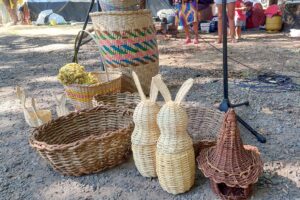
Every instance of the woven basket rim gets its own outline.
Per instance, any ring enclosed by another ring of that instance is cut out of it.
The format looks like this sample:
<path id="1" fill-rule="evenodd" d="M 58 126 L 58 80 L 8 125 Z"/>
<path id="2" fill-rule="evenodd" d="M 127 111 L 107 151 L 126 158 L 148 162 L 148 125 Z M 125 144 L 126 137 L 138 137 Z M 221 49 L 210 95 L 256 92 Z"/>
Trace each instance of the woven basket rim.
<path id="1" fill-rule="evenodd" d="M 119 77 L 106 82 L 100 83 L 101 82 L 89 85 L 85 84 L 76 84 L 62 85 L 65 87 L 73 87 L 86 88 L 99 87 L 97 86 L 107 84 L 115 80 L 121 79 L 122 77 L 122 73 L 117 71 L 109 71 L 111 72 L 107 72 L 109 74 L 115 74 L 119 75 Z M 107 73 L 106 72 L 102 71 L 100 72 L 96 71 L 93 71 L 89 73 L 96 74 L 106 74 Z"/>
<path id="2" fill-rule="evenodd" d="M 105 15 L 119 15 L 121 16 L 126 15 L 130 15 L 134 14 L 136 15 L 147 14 L 151 14 L 151 11 L 147 9 L 139 9 L 141 10 L 131 11 L 108 11 L 94 12 L 89 14 L 91 17 Z"/>
<path id="3" fill-rule="evenodd" d="M 198 167 L 202 172 L 205 177 L 210 179 L 216 183 L 220 184 L 221 183 L 225 183 L 227 186 L 232 187 L 238 187 L 246 189 L 250 184 L 253 184 L 257 182 L 259 177 L 262 172 L 259 168 L 260 165 L 254 165 L 254 169 L 256 168 L 258 173 L 253 173 L 254 172 L 256 171 L 252 170 L 251 172 L 254 174 L 258 175 L 257 176 L 252 178 L 252 180 L 245 185 L 238 183 L 232 183 L 222 179 L 219 179 L 218 172 L 214 175 L 210 175 L 205 171 L 200 163 L 202 162 L 199 160 L 207 159 L 207 157 L 206 155 L 209 150 L 215 148 L 216 146 L 215 144 L 214 146 L 204 149 L 200 152 L 200 156 L 197 157 Z M 244 148 L 247 150 L 245 151 L 250 151 L 254 157 L 257 157 L 254 159 L 260 160 L 259 154 L 254 150 L 248 148 L 253 146 L 249 145 L 244 145 Z"/>
<path id="4" fill-rule="evenodd" d="M 129 130 L 134 127 L 134 126 L 133 122 L 130 122 L 127 126 L 123 128 L 117 129 L 113 131 L 106 132 L 100 135 L 95 135 L 93 134 L 89 136 L 79 140 L 66 144 L 49 144 L 43 141 L 37 141 L 35 138 L 36 134 L 38 134 L 40 129 L 41 130 L 46 129 L 50 129 L 54 122 L 55 123 L 59 123 L 59 121 L 69 118 L 75 118 L 80 115 L 85 115 L 91 113 L 105 111 L 109 111 L 116 112 L 128 117 L 132 115 L 131 111 L 124 108 L 116 107 L 112 107 L 104 105 L 100 105 L 92 109 L 87 109 L 81 110 L 77 112 L 73 112 L 69 114 L 50 121 L 48 123 L 44 124 L 41 126 L 34 129 L 29 139 L 29 142 L 31 146 L 40 150 L 51 150 L 49 151 L 58 150 L 63 150 L 69 148 L 75 148 L 80 146 L 91 140 L 98 140 L 98 141 L 109 138 L 113 137 L 117 134 L 126 134 L 125 130 Z"/>

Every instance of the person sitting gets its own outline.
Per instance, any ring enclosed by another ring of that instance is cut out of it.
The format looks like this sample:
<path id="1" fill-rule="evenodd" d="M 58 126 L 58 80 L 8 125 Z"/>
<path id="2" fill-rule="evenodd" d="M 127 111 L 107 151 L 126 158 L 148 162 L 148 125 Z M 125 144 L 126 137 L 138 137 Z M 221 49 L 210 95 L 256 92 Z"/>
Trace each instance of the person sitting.
<path id="1" fill-rule="evenodd" d="M 175 4 L 177 11 L 176 24 L 179 24 L 179 26 L 183 26 L 185 31 L 186 39 L 185 43 L 187 44 L 191 43 L 191 40 L 189 28 L 190 25 L 193 25 L 193 29 L 195 34 L 194 44 L 198 44 L 199 43 L 198 38 L 198 14 L 197 7 L 198 9 L 197 1 L 195 0 L 175 0 L 174 4 Z"/>

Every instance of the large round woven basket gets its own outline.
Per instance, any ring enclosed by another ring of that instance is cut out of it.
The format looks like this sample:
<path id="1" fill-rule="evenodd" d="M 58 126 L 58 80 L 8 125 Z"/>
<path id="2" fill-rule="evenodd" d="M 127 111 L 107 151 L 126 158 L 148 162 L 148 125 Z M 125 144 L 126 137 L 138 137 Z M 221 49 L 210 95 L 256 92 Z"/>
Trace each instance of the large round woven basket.
<path id="1" fill-rule="evenodd" d="M 223 122 L 225 114 L 217 109 L 205 106 L 198 103 L 187 102 L 183 102 L 182 105 L 186 110 L 188 115 L 188 132 L 192 139 L 195 152 L 195 155 L 198 156 L 200 150 L 205 148 L 210 147 L 216 144 L 216 139 Z M 108 95 L 96 95 L 93 100 L 93 105 L 96 106 L 103 105 L 107 105 L 119 107 L 125 107 L 133 111 L 141 99 L 138 93 L 132 93 L 126 92 L 124 93 L 119 93 Z M 162 102 L 158 102 L 159 106 L 163 104 Z"/>
<path id="2" fill-rule="evenodd" d="M 188 122 L 188 132 L 192 139 L 195 152 L 195 154 L 197 157 L 201 149 L 207 148 L 212 146 L 216 144 L 216 140 L 222 125 L 224 119 L 225 113 L 222 112 L 216 109 L 205 106 L 198 103 L 189 103 L 185 102 L 181 104 L 186 109 L 188 116 L 189 121 Z"/>
<path id="3" fill-rule="evenodd" d="M 138 10 L 140 6 L 140 0 L 99 0 L 99 1 L 102 11 L 129 11 Z"/>
<path id="4" fill-rule="evenodd" d="M 83 85 L 77 84 L 65 85 L 65 91 L 67 96 L 70 100 L 74 107 L 78 110 L 89 108 L 92 108 L 93 106 L 92 102 L 93 96 L 98 95 L 110 94 L 114 93 L 121 92 L 122 82 L 122 74 L 119 72 L 109 72 L 111 73 L 103 72 L 93 72 L 92 74 L 98 79 L 99 83 L 91 85 Z"/>
<path id="5" fill-rule="evenodd" d="M 120 108 L 104 106 L 100 106 L 89 110 L 84 110 L 61 117 L 35 129 L 31 136 L 29 141 L 31 146 L 40 153 L 41 156 L 51 164 L 54 169 L 66 175 L 77 176 L 98 172 L 115 166 L 124 162 L 129 154 L 131 146 L 131 136 L 134 126 L 132 120 L 132 113 Z"/>
<path id="6" fill-rule="evenodd" d="M 140 79 L 143 90 L 148 96 L 151 83 L 151 79 L 158 73 L 159 69 L 158 48 L 156 38 L 156 31 L 152 19 L 150 10 L 139 10 L 137 11 L 99 12 L 90 14 L 96 34 L 98 38 L 102 60 L 105 67 L 110 69 L 119 70 L 128 77 L 132 77 L 132 71 L 135 71 Z"/>

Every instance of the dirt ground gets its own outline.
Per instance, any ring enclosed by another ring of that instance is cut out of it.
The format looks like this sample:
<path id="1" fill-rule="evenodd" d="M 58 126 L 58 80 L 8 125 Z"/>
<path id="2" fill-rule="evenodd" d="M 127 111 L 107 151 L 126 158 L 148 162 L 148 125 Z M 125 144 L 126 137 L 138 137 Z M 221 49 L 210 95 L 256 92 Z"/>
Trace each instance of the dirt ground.
<path id="1" fill-rule="evenodd" d="M 141 176 L 136 169 L 132 159 L 116 168 L 101 173 L 79 177 L 69 177 L 63 176 L 53 170 L 27 143 L 32 130 L 25 122 L 21 107 L 15 97 L 14 90 L 16 84 L 26 89 L 29 96 L 36 97 L 39 108 L 46 108 L 55 109 L 55 102 L 51 92 L 57 94 L 63 92 L 63 87 L 57 82 L 56 77 L 59 68 L 72 60 L 74 36 L 81 26 L 43 27 L 26 27 L 18 26 L 13 28 L 0 28 L 0 121 L 0 199 L 133 199 L 143 200 L 150 199 L 183 199 L 187 200 L 198 199 L 209 200 L 217 198 L 212 192 L 209 186 L 209 181 L 198 171 L 194 187 L 185 194 L 173 196 L 163 191 L 160 187 L 157 179 L 148 179 Z M 264 164 L 264 173 L 257 184 L 252 199 L 271 200 L 300 200 L 300 91 L 272 90 L 265 84 L 265 90 L 248 87 L 245 80 L 252 79 L 260 72 L 274 72 L 292 77 L 293 82 L 300 84 L 300 40 L 291 39 L 280 33 L 276 34 L 267 34 L 263 32 L 246 32 L 244 36 L 244 40 L 239 43 L 229 45 L 229 56 L 249 66 L 248 68 L 229 60 L 230 82 L 229 81 L 230 95 L 233 102 L 249 100 L 251 106 L 238 108 L 237 112 L 250 124 L 267 138 L 267 144 L 260 144 L 248 131 L 242 130 L 242 137 L 245 143 L 255 145 L 259 148 Z M 222 101 L 222 55 L 202 40 L 199 45 L 183 45 L 184 38 L 163 40 L 161 36 L 159 41 L 161 73 L 174 94 L 182 82 L 188 78 L 193 77 L 196 82 L 186 100 L 200 102 L 208 106 L 212 106 Z M 96 45 L 83 46 L 80 55 L 80 63 L 87 66 L 91 70 L 97 69 L 98 57 Z M 217 38 L 214 34 L 200 36 L 207 41 L 212 42 Z"/>

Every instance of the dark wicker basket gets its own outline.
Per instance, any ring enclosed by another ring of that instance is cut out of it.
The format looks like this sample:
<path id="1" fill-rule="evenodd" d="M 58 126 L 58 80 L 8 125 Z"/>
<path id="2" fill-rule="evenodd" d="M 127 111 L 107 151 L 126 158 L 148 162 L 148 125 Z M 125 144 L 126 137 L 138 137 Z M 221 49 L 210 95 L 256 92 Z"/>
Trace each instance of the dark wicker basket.
<path id="1" fill-rule="evenodd" d="M 131 146 L 131 136 L 134 126 L 132 120 L 132 112 L 120 108 L 104 106 L 100 106 L 89 110 L 84 110 L 61 117 L 35 129 L 31 136 L 29 141 L 31 146 L 39 152 L 42 157 L 48 161 L 54 169 L 66 175 L 78 176 L 98 172 L 115 166 L 124 162 L 129 154 Z"/>
<path id="2" fill-rule="evenodd" d="M 224 183 L 217 183 L 212 180 L 210 180 L 210 184 L 212 188 L 213 191 L 223 200 L 245 200 L 249 199 L 251 195 L 253 190 L 253 186 L 252 184 L 250 185 L 246 188 L 234 187 L 230 187 L 228 186 Z"/>

